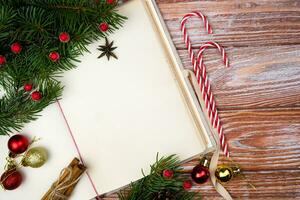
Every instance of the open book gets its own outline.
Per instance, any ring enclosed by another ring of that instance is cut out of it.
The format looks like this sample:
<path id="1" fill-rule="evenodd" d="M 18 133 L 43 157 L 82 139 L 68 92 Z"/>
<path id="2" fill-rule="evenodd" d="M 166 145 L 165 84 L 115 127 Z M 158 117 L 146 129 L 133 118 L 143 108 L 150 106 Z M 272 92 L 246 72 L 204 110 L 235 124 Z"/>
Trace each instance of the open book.
<path id="1" fill-rule="evenodd" d="M 11 200 L 26 196 L 30 199 L 40 199 L 57 177 L 61 169 L 68 164 L 71 159 L 78 154 L 65 121 L 62 114 L 63 111 L 84 162 L 87 166 L 91 180 L 85 175 L 77 186 L 71 199 L 76 200 L 90 199 L 100 194 L 109 192 L 142 178 L 141 169 L 148 170 L 150 164 L 154 163 L 157 152 L 162 156 L 173 154 L 178 154 L 181 159 L 188 159 L 213 147 L 209 132 L 198 102 L 189 83 L 184 70 L 154 1 L 132 0 L 119 8 L 120 13 L 128 17 L 124 27 L 109 37 L 110 41 L 114 40 L 114 44 L 119 47 L 114 51 L 119 58 L 108 61 L 105 57 L 101 59 L 96 58 L 102 53 L 97 50 L 98 46 L 105 44 L 104 40 L 94 42 L 88 48 L 90 52 L 81 57 L 77 69 L 67 72 L 61 80 L 65 86 L 63 97 L 60 102 L 62 110 L 55 103 L 43 111 L 42 116 L 36 121 L 27 125 L 23 132 L 30 137 L 35 136 L 43 138 L 37 145 L 45 146 L 49 151 L 50 157 L 47 163 L 41 169 L 25 169 L 27 178 L 22 186 L 13 192 L 0 192 L 0 199 Z"/>

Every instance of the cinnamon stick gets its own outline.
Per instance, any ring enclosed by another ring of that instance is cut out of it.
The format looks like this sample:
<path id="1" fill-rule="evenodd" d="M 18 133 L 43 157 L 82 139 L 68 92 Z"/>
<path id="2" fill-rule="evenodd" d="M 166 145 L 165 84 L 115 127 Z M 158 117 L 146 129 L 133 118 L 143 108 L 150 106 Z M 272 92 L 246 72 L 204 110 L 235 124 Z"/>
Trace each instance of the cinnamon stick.
<path id="1" fill-rule="evenodd" d="M 80 164 L 79 164 L 74 167 L 73 175 L 74 174 L 72 177 L 71 183 L 73 183 L 66 191 L 64 194 L 65 196 L 69 197 L 72 193 L 76 186 L 78 182 L 78 180 L 82 174 L 86 171 L 86 167 L 84 165 Z"/>

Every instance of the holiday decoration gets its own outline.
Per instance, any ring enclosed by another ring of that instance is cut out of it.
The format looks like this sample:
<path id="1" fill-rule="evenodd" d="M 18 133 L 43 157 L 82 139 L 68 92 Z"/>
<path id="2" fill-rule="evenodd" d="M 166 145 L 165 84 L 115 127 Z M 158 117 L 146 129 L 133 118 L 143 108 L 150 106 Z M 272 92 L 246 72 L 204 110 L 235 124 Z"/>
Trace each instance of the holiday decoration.
<path id="1" fill-rule="evenodd" d="M 5 56 L 1 55 L 0 56 L 0 66 L 5 64 L 6 63 L 6 59 Z"/>
<path id="2" fill-rule="evenodd" d="M 168 199 L 189 200 L 194 200 L 201 199 L 199 194 L 192 192 L 188 191 L 192 185 L 191 181 L 185 179 L 182 175 L 180 171 L 182 170 L 179 159 L 174 155 L 172 155 L 167 157 L 157 158 L 155 164 L 151 165 L 151 170 L 149 175 L 145 175 L 143 179 L 131 184 L 131 187 L 129 191 L 125 190 L 120 192 L 118 195 L 120 200 L 135 200 L 139 199 L 148 200 L 164 200 Z M 169 178 L 165 178 L 166 174 Z"/>
<path id="3" fill-rule="evenodd" d="M 99 28 L 102 32 L 106 32 L 109 28 L 109 26 L 106 22 L 102 22 L 99 26 Z"/>
<path id="4" fill-rule="evenodd" d="M 22 181 L 23 180 L 22 175 L 19 171 L 15 169 L 12 169 L 5 172 L 1 175 L 1 185 L 2 185 L 4 189 L 9 190 L 13 190 L 17 188 L 21 185 Z"/>
<path id="5" fill-rule="evenodd" d="M 54 62 L 57 62 L 60 58 L 60 54 L 57 52 L 51 52 L 49 55 L 49 59 Z"/>
<path id="6" fill-rule="evenodd" d="M 115 0 L 106 0 L 107 4 L 111 4 L 110 5 L 115 3 Z"/>
<path id="7" fill-rule="evenodd" d="M 12 132 L 21 130 L 24 124 L 37 119 L 38 115 L 45 107 L 54 102 L 61 96 L 63 87 L 60 82 L 55 79 L 65 71 L 75 68 L 78 56 L 88 51 L 86 46 L 99 39 L 104 37 L 103 32 L 111 33 L 121 27 L 126 18 L 118 14 L 115 9 L 116 3 L 111 4 L 105 2 L 97 4 L 91 1 L 56 0 L 55 3 L 52 1 L 12 1 L 0 0 L 0 4 L 3 5 L 0 11 L 0 27 L 2 27 L 0 34 L 1 41 L 0 50 L 0 87 L 1 93 L 0 102 L 0 135 L 7 135 Z M 31 97 L 33 101 L 41 101 L 41 103 L 32 103 L 28 98 L 27 90 L 20 91 L 24 86 L 24 81 L 34 80 L 34 87 L 38 89 L 39 93 L 34 93 Z M 97 24 L 101 24 L 100 31 Z M 107 23 L 100 23 L 103 22 L 109 22 L 109 27 Z M 44 95 L 42 99 L 40 94 Z"/>
<path id="8" fill-rule="evenodd" d="M 32 93 L 31 96 L 32 100 L 35 101 L 40 101 L 42 98 L 42 94 L 38 91 L 36 91 Z"/>
<path id="9" fill-rule="evenodd" d="M 222 125 L 220 121 L 216 106 L 216 105 L 210 85 L 209 80 L 207 76 L 205 67 L 202 60 L 202 54 L 201 52 L 208 47 L 200 47 L 199 53 L 197 59 L 193 53 L 192 44 L 189 35 L 187 34 L 186 23 L 188 19 L 195 16 L 199 18 L 203 21 L 206 30 L 209 35 L 213 32 L 211 27 L 208 22 L 207 17 L 200 12 L 192 12 L 187 14 L 182 18 L 181 25 L 181 30 L 183 34 L 184 43 L 186 44 L 192 65 L 193 65 L 193 70 L 197 78 L 200 89 L 204 100 L 208 115 L 210 119 L 211 125 L 218 130 L 221 147 L 225 155 L 229 158 L 228 146 L 224 134 Z M 227 57 L 223 48 L 215 42 L 210 42 L 222 52 L 223 60 L 227 68 L 229 66 Z M 201 62 L 199 65 L 199 61 Z"/>
<path id="10" fill-rule="evenodd" d="M 225 165 L 221 165 L 219 166 L 218 166 L 215 172 L 215 175 L 218 181 L 224 183 L 229 181 L 236 175 L 240 173 L 240 169 L 236 167 L 232 167 Z"/>
<path id="11" fill-rule="evenodd" d="M 18 43 L 13 43 L 11 46 L 11 51 L 16 54 L 19 54 L 22 50 L 22 46 Z"/>
<path id="12" fill-rule="evenodd" d="M 59 39 L 61 42 L 66 43 L 70 41 L 70 35 L 66 32 L 62 32 L 61 34 L 60 32 Z"/>
<path id="13" fill-rule="evenodd" d="M 109 60 L 111 56 L 115 58 L 116 59 L 118 59 L 116 55 L 113 53 L 113 49 L 114 50 L 118 47 L 113 47 L 113 42 L 114 44 L 113 40 L 110 44 L 107 38 L 105 38 L 106 42 L 105 45 L 99 45 L 99 46 L 98 50 L 102 52 L 98 58 L 100 58 L 104 56 L 106 56 L 108 60 Z"/>
<path id="14" fill-rule="evenodd" d="M 24 86 L 24 90 L 28 92 L 30 92 L 32 90 L 33 86 L 32 84 L 25 84 Z"/>
<path id="15" fill-rule="evenodd" d="M 34 168 L 38 168 L 45 164 L 46 160 L 47 162 L 48 156 L 47 152 L 44 148 L 40 147 L 36 147 L 29 149 L 25 155 L 22 161 L 22 165 L 24 166 L 28 166 Z"/>
<path id="16" fill-rule="evenodd" d="M 26 151 L 29 145 L 29 142 L 27 137 L 23 135 L 19 134 L 18 134 L 11 137 L 8 142 L 8 148 L 10 151 L 11 152 L 15 154 L 20 154 Z"/>
<path id="17" fill-rule="evenodd" d="M 208 167 L 208 160 L 205 158 L 203 158 L 198 165 L 194 167 L 191 173 L 191 176 L 194 182 L 200 184 L 204 183 L 208 180 L 210 175 Z"/>

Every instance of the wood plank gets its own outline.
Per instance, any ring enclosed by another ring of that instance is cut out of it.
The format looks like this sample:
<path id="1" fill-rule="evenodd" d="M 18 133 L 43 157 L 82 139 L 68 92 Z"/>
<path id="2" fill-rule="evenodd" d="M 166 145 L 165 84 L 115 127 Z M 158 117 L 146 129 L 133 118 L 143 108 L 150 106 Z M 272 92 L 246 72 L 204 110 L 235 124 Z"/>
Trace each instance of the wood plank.
<path id="1" fill-rule="evenodd" d="M 300 106 L 300 45 L 289 45 L 285 46 L 268 46 L 259 48 L 255 47 L 233 48 L 225 48 L 229 57 L 231 68 L 225 69 L 218 51 L 214 49 L 208 49 L 204 57 L 208 75 L 211 82 L 213 92 L 216 98 L 218 108 L 221 110 L 248 109 L 268 108 L 289 107 L 293 107 Z M 178 50 L 179 53 L 185 67 L 191 69 L 191 63 L 186 50 Z"/>
<path id="2" fill-rule="evenodd" d="M 185 48 L 179 26 L 181 18 L 187 13 L 193 11 L 201 11 L 208 16 L 209 21 L 213 28 L 215 34 L 209 35 L 205 33 L 203 24 L 198 18 L 192 18 L 188 24 L 189 30 L 194 46 L 199 47 L 204 41 L 213 40 L 220 43 L 225 46 L 256 46 L 296 44 L 300 44 L 300 0 L 278 0 L 260 1 L 254 0 L 232 1 L 216 1 L 212 0 L 208 1 L 187 1 L 159 0 L 159 5 L 171 34 L 174 42 L 177 48 Z"/>

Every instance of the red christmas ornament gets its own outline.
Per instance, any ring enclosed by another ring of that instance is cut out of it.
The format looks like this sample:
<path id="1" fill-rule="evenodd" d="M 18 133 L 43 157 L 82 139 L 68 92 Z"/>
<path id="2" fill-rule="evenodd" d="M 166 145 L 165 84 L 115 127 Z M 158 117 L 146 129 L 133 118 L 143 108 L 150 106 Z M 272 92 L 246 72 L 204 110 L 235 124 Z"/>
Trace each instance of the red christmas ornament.
<path id="1" fill-rule="evenodd" d="M 24 90 L 28 92 L 32 90 L 33 86 L 34 85 L 28 83 L 24 85 Z"/>
<path id="2" fill-rule="evenodd" d="M 66 32 L 62 32 L 61 34 L 60 32 L 59 39 L 61 42 L 66 43 L 70 41 L 70 35 Z"/>
<path id="3" fill-rule="evenodd" d="M 173 171 L 169 169 L 165 169 L 163 172 L 163 177 L 167 179 L 171 179 L 174 175 L 174 172 Z"/>
<path id="4" fill-rule="evenodd" d="M 4 65 L 6 62 L 6 57 L 2 55 L 0 55 L 0 65 Z"/>
<path id="5" fill-rule="evenodd" d="M 60 58 L 60 56 L 58 52 L 51 52 L 49 55 L 50 60 L 54 62 L 58 61 Z"/>
<path id="6" fill-rule="evenodd" d="M 99 25 L 99 29 L 103 32 L 105 32 L 109 29 L 109 25 L 107 23 L 103 22 Z"/>
<path id="7" fill-rule="evenodd" d="M 7 190 L 13 190 L 17 188 L 21 185 L 23 178 L 22 179 L 22 174 L 18 171 L 16 169 L 12 169 L 5 172 L 1 175 L 1 182 L 3 187 Z"/>
<path id="8" fill-rule="evenodd" d="M 11 46 L 11 51 L 16 54 L 19 54 L 22 50 L 22 46 L 20 44 L 16 42 L 17 43 L 13 43 Z"/>
<path id="9" fill-rule="evenodd" d="M 107 4 L 109 4 L 110 5 L 115 3 L 115 0 L 106 0 Z"/>
<path id="10" fill-rule="evenodd" d="M 202 165 L 203 164 L 198 164 L 200 165 L 195 166 L 192 171 L 191 176 L 194 182 L 198 183 L 199 184 L 205 183 L 208 179 L 210 175 L 208 168 Z"/>
<path id="11" fill-rule="evenodd" d="M 34 101 L 38 101 L 42 99 L 42 94 L 38 91 L 34 91 L 31 95 L 32 100 Z"/>
<path id="12" fill-rule="evenodd" d="M 186 190 L 188 190 L 192 188 L 192 182 L 189 180 L 187 180 L 183 182 L 183 188 Z"/>
<path id="13" fill-rule="evenodd" d="M 29 145 L 29 143 L 28 138 L 23 135 L 19 134 L 18 134 L 11 137 L 10 138 L 8 142 L 8 148 L 10 151 L 11 152 L 15 154 L 20 154 L 26 151 Z"/>

